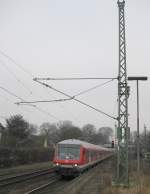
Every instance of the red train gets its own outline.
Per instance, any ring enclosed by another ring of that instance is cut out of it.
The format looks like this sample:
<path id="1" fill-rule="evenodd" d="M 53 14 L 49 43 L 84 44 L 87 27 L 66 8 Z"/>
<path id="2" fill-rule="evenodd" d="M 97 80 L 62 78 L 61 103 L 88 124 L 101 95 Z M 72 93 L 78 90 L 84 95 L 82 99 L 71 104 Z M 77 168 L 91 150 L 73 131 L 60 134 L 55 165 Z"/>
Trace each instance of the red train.
<path id="1" fill-rule="evenodd" d="M 97 164 L 98 163 L 111 155 L 112 155 L 112 150 L 108 148 L 104 148 L 104 147 L 88 143 L 80 140 L 74 139 L 68 139 L 58 143 L 56 146 L 55 154 L 53 162 L 57 173 L 63 176 L 75 176 L 79 174 L 85 170 Z"/>

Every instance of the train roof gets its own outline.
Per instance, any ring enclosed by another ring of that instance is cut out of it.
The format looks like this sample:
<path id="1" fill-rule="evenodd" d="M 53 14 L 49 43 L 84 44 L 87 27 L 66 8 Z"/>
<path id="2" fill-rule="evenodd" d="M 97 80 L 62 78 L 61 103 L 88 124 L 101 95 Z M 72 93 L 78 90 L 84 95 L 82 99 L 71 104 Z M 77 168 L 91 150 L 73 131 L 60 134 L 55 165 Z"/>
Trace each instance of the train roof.
<path id="1" fill-rule="evenodd" d="M 107 150 L 109 149 L 103 147 L 103 146 L 93 144 L 83 141 L 76 139 L 67 139 L 65 140 L 64 140 L 58 143 L 59 145 L 66 144 L 76 145 L 80 145 L 86 148 L 96 149 L 100 149 Z"/>

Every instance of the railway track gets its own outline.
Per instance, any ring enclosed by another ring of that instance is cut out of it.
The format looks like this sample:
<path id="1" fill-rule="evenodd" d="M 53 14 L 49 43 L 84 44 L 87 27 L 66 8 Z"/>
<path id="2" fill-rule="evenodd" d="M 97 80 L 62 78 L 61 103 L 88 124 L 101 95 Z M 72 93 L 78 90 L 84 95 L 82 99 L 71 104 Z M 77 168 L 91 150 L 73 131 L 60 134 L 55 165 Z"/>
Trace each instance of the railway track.
<path id="1" fill-rule="evenodd" d="M 52 176 L 48 183 L 46 183 L 29 191 L 24 193 L 25 194 L 36 194 L 43 191 L 43 190 L 52 185 L 59 182 L 61 180 L 60 176 L 56 175 L 53 177 Z"/>
<path id="2" fill-rule="evenodd" d="M 56 175 L 53 170 L 55 170 L 53 168 L 49 168 L 49 169 L 35 171 L 30 173 L 26 173 L 15 176 L 10 177 L 3 179 L 0 180 L 0 194 L 4 194 L 6 190 L 6 193 L 8 194 L 12 189 L 13 193 L 15 190 L 20 194 L 46 194 L 50 193 L 54 194 L 59 193 L 63 194 L 62 193 L 62 191 L 70 185 L 74 185 L 74 183 L 77 185 L 79 185 L 86 176 L 86 172 L 85 173 L 82 174 L 78 177 L 69 181 L 67 180 L 61 179 L 60 176 Z M 103 163 L 106 159 L 102 161 L 99 163 Z M 77 182 L 75 181 L 79 179 L 81 179 Z M 71 189 L 75 186 L 70 186 L 72 187 Z M 88 172 L 90 173 L 90 169 Z M 19 191 L 19 192 L 17 191 L 18 189 Z M 92 173 L 92 168 L 91 171 Z M 84 176 L 83 178 L 81 177 Z M 21 184 L 16 184 L 19 183 Z"/>
<path id="3" fill-rule="evenodd" d="M 56 177 L 51 178 L 48 183 L 41 185 L 41 186 L 24 193 L 25 194 L 67 194 L 70 192 L 68 191 L 76 190 L 76 188 L 81 187 L 81 185 L 85 182 L 87 182 L 90 178 L 92 176 L 96 173 L 92 171 L 97 171 L 100 167 L 101 166 L 111 158 L 112 157 L 109 157 L 100 162 L 100 163 L 89 170 L 84 172 L 84 173 L 77 177 L 69 180 L 61 179 L 61 178 L 56 176 Z"/>
<path id="4" fill-rule="evenodd" d="M 53 173 L 53 168 L 47 168 L 49 169 L 40 170 L 29 173 L 19 174 L 21 175 L 12 176 L 2 179 L 0 179 L 0 188 L 8 186 L 16 183 L 20 183 L 30 179 L 32 179 L 36 177 L 38 177 L 52 173 Z"/>

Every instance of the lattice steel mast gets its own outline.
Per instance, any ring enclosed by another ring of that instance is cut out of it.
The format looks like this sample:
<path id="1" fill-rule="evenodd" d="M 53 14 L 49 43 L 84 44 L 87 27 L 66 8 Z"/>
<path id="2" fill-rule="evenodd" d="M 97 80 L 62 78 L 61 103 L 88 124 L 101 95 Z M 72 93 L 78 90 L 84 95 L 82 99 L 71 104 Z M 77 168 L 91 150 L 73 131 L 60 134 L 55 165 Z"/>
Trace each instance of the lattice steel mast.
<path id="1" fill-rule="evenodd" d="M 129 181 L 128 174 L 128 94 L 127 78 L 126 63 L 126 50 L 125 31 L 125 24 L 124 11 L 125 1 L 123 0 L 118 0 L 119 18 L 119 67 L 118 86 L 118 128 L 117 132 L 118 140 L 118 150 L 117 169 L 117 178 L 116 183 L 119 185 L 128 186 Z"/>

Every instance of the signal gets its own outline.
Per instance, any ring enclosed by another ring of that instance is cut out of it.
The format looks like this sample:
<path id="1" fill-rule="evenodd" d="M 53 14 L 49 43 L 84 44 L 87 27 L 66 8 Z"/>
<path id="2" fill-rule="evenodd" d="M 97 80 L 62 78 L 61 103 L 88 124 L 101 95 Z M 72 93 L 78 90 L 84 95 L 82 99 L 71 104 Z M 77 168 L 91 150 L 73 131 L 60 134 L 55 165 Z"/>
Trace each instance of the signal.
<path id="1" fill-rule="evenodd" d="M 112 148 L 114 148 L 114 140 L 112 140 L 111 145 Z"/>

